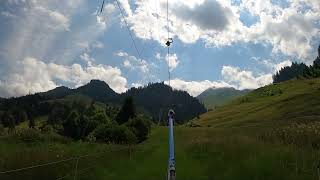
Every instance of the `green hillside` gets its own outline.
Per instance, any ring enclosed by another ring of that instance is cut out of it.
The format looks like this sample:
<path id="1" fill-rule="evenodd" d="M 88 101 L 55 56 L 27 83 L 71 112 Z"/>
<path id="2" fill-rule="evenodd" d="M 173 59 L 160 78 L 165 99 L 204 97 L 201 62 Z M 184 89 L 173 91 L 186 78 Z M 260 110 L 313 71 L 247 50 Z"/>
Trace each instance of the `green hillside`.
<path id="1" fill-rule="evenodd" d="M 251 91 L 249 90 L 237 90 L 233 88 L 209 88 L 203 92 L 196 98 L 200 100 L 200 101 L 204 103 L 204 105 L 209 109 L 217 107 L 215 106 L 220 106 L 225 104 L 231 101 L 232 100 L 244 95 Z"/>
<path id="2" fill-rule="evenodd" d="M 197 123 L 201 125 L 207 125 L 215 127 L 252 126 L 264 126 L 269 125 L 274 126 L 274 123 L 279 124 L 285 124 L 289 122 L 304 121 L 315 121 L 320 119 L 320 78 L 316 79 L 300 80 L 293 80 L 282 83 L 267 86 L 251 92 L 247 95 L 239 98 L 226 105 L 219 108 L 213 111 L 203 114 Z"/>

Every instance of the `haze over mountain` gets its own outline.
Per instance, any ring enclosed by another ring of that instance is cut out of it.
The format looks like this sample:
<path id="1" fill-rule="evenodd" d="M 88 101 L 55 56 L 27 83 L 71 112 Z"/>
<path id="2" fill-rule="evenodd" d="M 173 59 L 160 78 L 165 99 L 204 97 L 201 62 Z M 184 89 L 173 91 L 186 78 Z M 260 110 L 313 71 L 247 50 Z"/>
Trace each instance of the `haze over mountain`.
<path id="1" fill-rule="evenodd" d="M 223 105 L 228 102 L 232 101 L 232 100 L 244 95 L 251 91 L 251 90 L 237 90 L 234 88 L 229 87 L 231 88 L 226 87 L 228 88 L 210 88 L 201 93 L 197 98 L 198 99 L 202 102 L 203 102 L 206 107 L 209 108 L 213 108 L 217 106 Z"/>

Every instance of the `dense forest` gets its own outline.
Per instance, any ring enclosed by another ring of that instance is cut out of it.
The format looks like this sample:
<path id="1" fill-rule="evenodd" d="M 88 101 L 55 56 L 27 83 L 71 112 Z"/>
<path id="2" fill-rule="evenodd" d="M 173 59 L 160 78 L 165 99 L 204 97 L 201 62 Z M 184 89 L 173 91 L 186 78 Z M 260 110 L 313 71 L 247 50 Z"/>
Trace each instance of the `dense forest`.
<path id="1" fill-rule="evenodd" d="M 39 115 L 47 110 L 43 111 L 35 108 L 32 112 L 31 108 L 27 110 L 17 107 L 0 112 L 0 116 L 2 124 L 0 129 L 7 128 L 8 130 L 8 134 L 17 134 L 22 137 L 29 136 L 33 137 L 35 133 L 57 134 L 77 140 L 95 141 L 108 143 L 127 144 L 132 144 L 144 141 L 147 137 L 151 128 L 151 119 L 142 114 L 138 114 L 136 111 L 135 105 L 131 97 L 127 97 L 124 101 L 122 107 L 109 106 L 80 96 L 75 96 L 71 98 L 48 102 L 50 109 L 44 121 L 36 123 L 36 118 L 39 122 Z M 20 128 L 18 132 L 15 127 L 22 123 L 27 123 L 30 130 Z"/>
<path id="2" fill-rule="evenodd" d="M 273 82 L 276 83 L 282 82 L 295 78 L 313 78 L 320 77 L 320 47 L 319 45 L 318 51 L 318 55 L 316 59 L 314 61 L 312 65 L 308 66 L 303 63 L 298 63 L 294 62 L 291 66 L 288 66 L 283 68 L 273 76 Z"/>
<path id="3" fill-rule="evenodd" d="M 121 100 L 127 96 L 132 96 L 134 99 L 137 105 L 143 107 L 153 118 L 156 123 L 159 119 L 161 123 L 166 123 L 167 117 L 167 113 L 169 109 L 174 109 L 176 113 L 176 122 L 183 123 L 194 118 L 195 117 L 205 112 L 206 112 L 206 108 L 195 98 L 191 96 L 185 91 L 174 90 L 170 87 L 162 83 L 153 83 L 155 84 L 150 84 L 146 87 L 132 88 L 125 93 L 121 95 Z"/>

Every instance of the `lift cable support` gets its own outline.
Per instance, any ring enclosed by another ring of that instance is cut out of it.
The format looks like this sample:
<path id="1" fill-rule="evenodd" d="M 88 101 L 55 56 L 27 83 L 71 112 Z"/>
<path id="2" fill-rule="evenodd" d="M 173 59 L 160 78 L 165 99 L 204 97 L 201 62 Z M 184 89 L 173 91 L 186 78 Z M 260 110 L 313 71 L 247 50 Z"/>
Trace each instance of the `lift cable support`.
<path id="1" fill-rule="evenodd" d="M 176 178 L 175 164 L 174 147 L 174 116 L 175 114 L 173 110 L 171 109 L 170 109 L 168 114 L 169 124 L 169 153 L 168 170 L 167 179 L 170 180 L 175 180 Z"/>

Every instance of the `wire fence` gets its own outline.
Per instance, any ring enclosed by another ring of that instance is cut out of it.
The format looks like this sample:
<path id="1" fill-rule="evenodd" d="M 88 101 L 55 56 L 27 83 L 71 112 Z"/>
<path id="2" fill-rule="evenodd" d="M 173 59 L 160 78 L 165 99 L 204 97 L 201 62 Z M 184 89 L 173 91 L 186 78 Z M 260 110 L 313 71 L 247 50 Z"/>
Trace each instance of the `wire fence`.
<path id="1" fill-rule="evenodd" d="M 101 164 L 94 165 L 80 169 L 78 169 L 79 167 L 79 161 L 86 158 L 92 159 L 93 158 L 100 157 L 107 154 L 107 153 L 118 152 L 123 150 L 127 150 L 131 151 L 129 147 L 122 147 L 124 148 L 119 148 L 115 150 L 104 151 L 102 152 L 77 156 L 75 156 L 68 158 L 60 160 L 48 162 L 40 164 L 23 167 L 19 168 L 1 171 L 0 170 L 0 175 L 5 175 L 5 174 L 9 176 L 15 174 L 25 171 L 38 168 L 50 166 L 57 166 L 63 163 L 75 161 L 74 168 L 73 170 L 61 177 L 56 178 L 56 180 L 60 180 L 65 179 L 72 176 L 75 177 L 72 179 L 76 180 L 78 175 L 82 174 L 86 172 L 91 169 L 98 167 Z"/>

